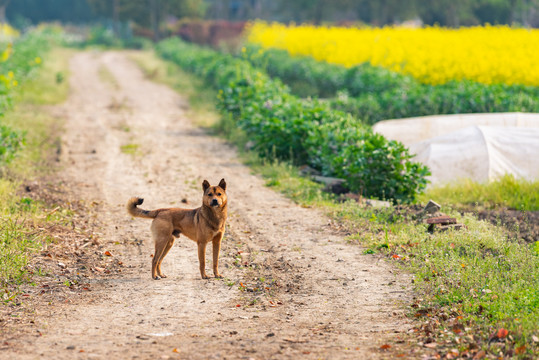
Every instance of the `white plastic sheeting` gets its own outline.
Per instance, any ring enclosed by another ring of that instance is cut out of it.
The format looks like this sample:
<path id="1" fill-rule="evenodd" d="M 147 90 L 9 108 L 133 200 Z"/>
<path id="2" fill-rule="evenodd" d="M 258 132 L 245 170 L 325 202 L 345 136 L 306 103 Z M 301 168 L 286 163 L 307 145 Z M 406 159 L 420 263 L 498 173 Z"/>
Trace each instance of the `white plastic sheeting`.
<path id="1" fill-rule="evenodd" d="M 539 114 L 509 113 L 500 114 L 477 114 L 434 116 L 385 121 L 375 124 L 374 130 L 390 139 L 401 141 L 410 148 L 411 153 L 416 154 L 415 160 L 426 164 L 431 170 L 430 184 L 445 183 L 464 178 L 482 182 L 494 179 L 505 174 L 512 174 L 516 177 L 532 180 L 539 180 Z"/>

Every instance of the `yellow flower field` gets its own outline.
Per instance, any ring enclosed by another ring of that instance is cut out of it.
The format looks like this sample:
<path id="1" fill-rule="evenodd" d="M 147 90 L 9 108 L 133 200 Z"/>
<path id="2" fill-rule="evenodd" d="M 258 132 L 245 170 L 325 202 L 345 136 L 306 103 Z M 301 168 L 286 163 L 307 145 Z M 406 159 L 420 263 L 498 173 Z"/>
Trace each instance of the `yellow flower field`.
<path id="1" fill-rule="evenodd" d="M 539 86 L 539 30 L 518 29 L 505 26 L 492 26 L 452 29 L 436 27 L 420 28 L 389 27 L 379 28 L 361 28 L 317 27 L 309 25 L 291 26 L 276 23 L 270 24 L 255 21 L 249 28 L 248 41 L 269 48 L 287 49 L 292 55 L 309 55 L 317 59 L 348 67 L 367 62 L 399 72 L 411 75 L 425 83 L 440 84 L 452 80 L 470 79 L 487 84 L 499 83 L 532 85 Z"/>

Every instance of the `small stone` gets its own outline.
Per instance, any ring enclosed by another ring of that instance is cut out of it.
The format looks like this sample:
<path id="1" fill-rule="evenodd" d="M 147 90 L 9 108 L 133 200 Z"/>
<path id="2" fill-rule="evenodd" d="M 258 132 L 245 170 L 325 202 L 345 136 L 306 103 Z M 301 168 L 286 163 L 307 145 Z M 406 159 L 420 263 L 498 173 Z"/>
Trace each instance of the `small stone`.
<path id="1" fill-rule="evenodd" d="M 441 205 L 438 204 L 432 200 L 429 200 L 429 201 L 423 210 L 425 212 L 431 214 L 433 214 L 441 210 Z"/>

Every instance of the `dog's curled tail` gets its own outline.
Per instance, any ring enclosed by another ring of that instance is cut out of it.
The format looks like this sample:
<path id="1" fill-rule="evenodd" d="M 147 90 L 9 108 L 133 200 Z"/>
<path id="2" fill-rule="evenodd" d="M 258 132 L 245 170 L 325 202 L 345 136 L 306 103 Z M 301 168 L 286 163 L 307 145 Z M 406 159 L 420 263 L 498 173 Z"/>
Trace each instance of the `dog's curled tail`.
<path id="1" fill-rule="evenodd" d="M 152 211 L 144 210 L 137 207 L 137 205 L 141 205 L 145 199 L 136 197 L 132 197 L 128 202 L 127 205 L 127 210 L 129 214 L 135 217 L 148 218 L 155 218 L 159 212 L 155 210 Z"/>

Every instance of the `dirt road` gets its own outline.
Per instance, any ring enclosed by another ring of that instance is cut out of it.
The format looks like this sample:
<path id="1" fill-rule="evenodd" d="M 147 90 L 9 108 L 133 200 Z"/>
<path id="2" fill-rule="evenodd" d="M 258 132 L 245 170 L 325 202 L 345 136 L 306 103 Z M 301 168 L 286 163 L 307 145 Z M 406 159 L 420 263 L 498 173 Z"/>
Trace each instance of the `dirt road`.
<path id="1" fill-rule="evenodd" d="M 399 304 L 408 298 L 403 278 L 383 260 L 364 254 L 359 246 L 347 244 L 343 236 L 331 227 L 327 218 L 315 210 L 300 207 L 264 186 L 264 181 L 239 162 L 232 147 L 194 127 L 182 111 L 186 102 L 167 87 L 148 81 L 123 52 L 85 53 L 74 56 L 71 62 L 71 96 L 61 109 L 66 115 L 66 130 L 63 136 L 62 177 L 76 196 L 99 204 L 98 219 L 104 225 L 100 241 L 123 266 L 122 272 L 104 275 L 93 280 L 93 290 L 75 304 L 56 304 L 37 314 L 35 322 L 40 333 L 10 339 L 10 346 L 0 352 L 2 358 L 49 358 L 62 359 L 85 358 L 143 358 L 220 359 L 224 358 L 285 359 L 384 358 L 378 347 L 409 328 Z M 181 236 L 162 264 L 168 278 L 155 282 L 150 276 L 152 245 L 148 220 L 129 218 L 124 208 L 130 196 L 144 196 L 146 209 L 171 206 L 198 207 L 201 201 L 201 182 L 205 178 L 215 185 L 223 177 L 228 181 L 229 221 L 219 268 L 226 279 L 200 279 L 195 243 Z M 108 81 L 103 74 L 113 74 Z"/>

